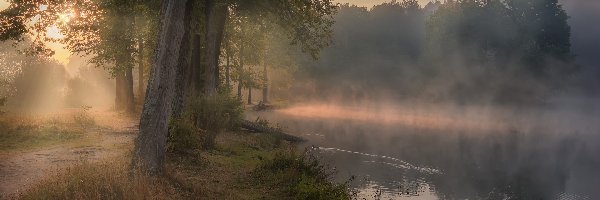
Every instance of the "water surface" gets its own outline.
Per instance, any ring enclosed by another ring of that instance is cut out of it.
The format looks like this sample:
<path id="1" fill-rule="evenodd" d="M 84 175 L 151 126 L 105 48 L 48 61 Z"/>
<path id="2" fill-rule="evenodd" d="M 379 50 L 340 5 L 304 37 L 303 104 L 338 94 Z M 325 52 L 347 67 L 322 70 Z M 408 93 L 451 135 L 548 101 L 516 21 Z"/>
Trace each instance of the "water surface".
<path id="1" fill-rule="evenodd" d="M 247 113 L 250 120 L 260 117 L 280 125 L 290 132 L 306 138 L 310 141 L 304 145 L 337 170 L 336 180 L 342 182 L 355 175 L 355 180 L 350 183 L 357 199 L 588 199 L 600 199 L 600 147 L 599 118 L 590 110 L 548 108 L 526 109 L 453 106 L 339 106 L 320 104 L 306 104 L 273 111 Z"/>

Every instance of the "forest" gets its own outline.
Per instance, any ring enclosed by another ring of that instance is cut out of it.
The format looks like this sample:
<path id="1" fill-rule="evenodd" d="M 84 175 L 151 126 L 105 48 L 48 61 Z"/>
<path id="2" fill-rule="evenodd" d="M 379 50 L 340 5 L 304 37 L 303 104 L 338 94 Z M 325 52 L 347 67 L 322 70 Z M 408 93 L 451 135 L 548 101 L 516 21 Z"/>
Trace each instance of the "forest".
<path id="1" fill-rule="evenodd" d="M 562 0 L 403 0 L 354 2 L 342 0 L 0 0 L 0 199 L 591 199 L 600 198 L 600 193 L 593 188 L 600 183 L 600 160 L 593 155 L 600 152 L 598 88 L 600 41 L 599 16 L 600 3 Z"/>

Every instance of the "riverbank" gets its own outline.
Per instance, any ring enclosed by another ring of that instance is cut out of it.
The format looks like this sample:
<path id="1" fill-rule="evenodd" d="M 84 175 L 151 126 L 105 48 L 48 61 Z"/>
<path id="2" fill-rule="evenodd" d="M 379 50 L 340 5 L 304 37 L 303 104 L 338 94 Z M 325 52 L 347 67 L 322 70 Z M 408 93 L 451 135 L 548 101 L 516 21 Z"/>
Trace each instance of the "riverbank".
<path id="1" fill-rule="evenodd" d="M 295 145 L 283 140 L 277 135 L 265 133 L 256 133 L 241 130 L 225 132 L 216 137 L 216 147 L 212 150 L 197 151 L 180 154 L 168 154 L 166 175 L 161 177 L 151 177 L 140 174 L 130 174 L 128 169 L 131 156 L 132 142 L 123 152 L 123 156 L 95 162 L 83 161 L 48 175 L 42 180 L 32 186 L 18 197 L 22 199 L 180 199 L 349 199 L 347 185 L 332 183 L 329 170 L 321 166 L 317 160 L 307 155 L 298 154 Z"/>

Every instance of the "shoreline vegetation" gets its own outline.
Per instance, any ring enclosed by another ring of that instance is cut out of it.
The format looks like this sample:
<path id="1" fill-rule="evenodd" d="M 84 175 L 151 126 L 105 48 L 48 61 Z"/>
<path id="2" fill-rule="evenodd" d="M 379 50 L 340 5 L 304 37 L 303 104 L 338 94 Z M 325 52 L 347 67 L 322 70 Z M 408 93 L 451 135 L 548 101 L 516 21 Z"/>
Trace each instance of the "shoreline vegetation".
<path id="1" fill-rule="evenodd" d="M 284 141 L 276 135 L 268 133 L 257 133 L 240 130 L 241 131 L 228 131 L 217 136 L 215 149 L 205 151 L 195 151 L 182 154 L 178 153 L 169 153 L 165 175 L 155 177 L 137 173 L 131 174 L 129 169 L 130 163 L 130 153 L 120 159 L 97 163 L 88 163 L 84 162 L 68 168 L 48 177 L 32 187 L 20 196 L 21 199 L 350 199 L 347 183 L 334 183 L 331 178 L 332 171 L 322 166 L 319 161 L 308 153 L 298 153 L 295 144 Z"/>
<path id="2" fill-rule="evenodd" d="M 307 151 L 301 152 L 295 143 L 289 141 L 277 131 L 263 132 L 254 132 L 240 128 L 240 123 L 218 124 L 227 121 L 232 122 L 241 115 L 244 109 L 223 110 L 219 109 L 237 107 L 227 104 L 214 104 L 205 100 L 192 106 L 191 112 L 202 110 L 206 115 L 219 116 L 215 113 L 228 113 L 229 119 L 220 119 L 211 124 L 193 124 L 190 118 L 203 119 L 204 115 L 193 115 L 187 112 L 182 119 L 174 121 L 170 126 L 171 136 L 178 136 L 180 140 L 170 139 L 165 171 L 163 175 L 153 176 L 142 174 L 139 170 L 131 168 L 131 161 L 133 142 L 128 143 L 117 150 L 117 156 L 96 160 L 82 160 L 72 163 L 64 163 L 57 171 L 46 174 L 40 181 L 34 181 L 25 188 L 18 189 L 21 193 L 3 197 L 18 199 L 350 199 L 350 191 L 347 183 L 337 183 L 333 181 L 334 171 L 320 163 L 319 159 Z M 31 136 L 28 141 L 43 141 L 38 145 L 34 146 L 24 143 L 22 149 L 44 149 L 56 145 L 68 145 L 72 143 L 82 143 L 91 133 L 87 131 L 103 125 L 92 123 L 95 116 L 86 110 L 75 113 L 73 118 L 68 118 L 59 122 L 46 122 L 40 127 L 51 126 L 46 124 L 70 124 L 60 126 L 62 131 L 77 130 L 81 137 L 64 140 L 45 142 L 46 137 Z M 4 121 L 2 126 L 11 127 L 9 132 L 2 135 L 23 133 L 29 135 L 33 134 L 30 129 L 16 128 L 21 126 L 18 122 Z M 280 130 L 270 126 L 265 119 L 255 122 L 272 130 Z M 217 109 L 212 111 L 206 111 L 204 105 Z M 114 129 L 112 133 L 104 133 L 110 136 L 120 131 Z M 217 134 L 206 134 L 212 130 Z M 214 140 L 207 144 L 206 139 Z M 13 141 L 16 146 L 20 143 Z M 84 124 L 88 129 L 82 128 Z"/>

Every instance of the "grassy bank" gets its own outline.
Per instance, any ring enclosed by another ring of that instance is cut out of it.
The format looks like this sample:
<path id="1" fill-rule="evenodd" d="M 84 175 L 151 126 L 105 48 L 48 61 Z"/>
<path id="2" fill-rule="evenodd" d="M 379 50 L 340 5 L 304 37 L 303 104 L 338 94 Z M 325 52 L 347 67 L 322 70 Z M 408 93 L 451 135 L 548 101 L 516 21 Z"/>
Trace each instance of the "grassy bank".
<path id="1" fill-rule="evenodd" d="M 90 121 L 77 121 L 83 119 L 78 115 L 72 119 L 50 118 L 36 118 L 29 116 L 5 115 L 0 116 L 0 152 L 10 152 L 22 150 L 30 150 L 63 143 L 81 138 L 84 132 L 85 127 L 91 123 Z"/>
<path id="2" fill-rule="evenodd" d="M 346 185 L 332 183 L 330 179 L 330 171 L 324 168 L 314 159 L 307 155 L 297 153 L 294 145 L 283 141 L 275 135 L 240 131 L 230 131 L 217 135 L 215 143 L 215 147 L 211 150 L 200 150 L 177 154 L 172 153 L 168 156 L 167 171 L 166 175 L 158 178 L 137 174 L 131 175 L 128 169 L 130 156 L 119 160 L 98 164 L 83 163 L 63 171 L 48 178 L 33 187 L 22 195 L 22 199 L 180 199 L 349 199 Z"/>

